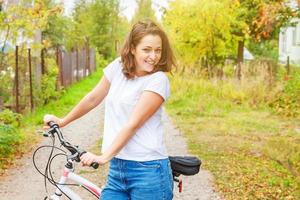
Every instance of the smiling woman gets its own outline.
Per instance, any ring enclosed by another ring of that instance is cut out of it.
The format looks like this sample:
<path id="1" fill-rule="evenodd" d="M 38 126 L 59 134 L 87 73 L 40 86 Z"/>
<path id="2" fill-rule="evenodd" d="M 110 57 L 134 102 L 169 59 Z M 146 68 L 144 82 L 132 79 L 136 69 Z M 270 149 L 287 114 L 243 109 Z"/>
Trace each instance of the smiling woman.
<path id="1" fill-rule="evenodd" d="M 101 200 L 112 199 L 131 199 L 135 200 L 139 199 L 156 200 L 163 199 L 170 200 L 173 196 L 173 180 L 170 163 L 163 138 L 164 132 L 162 121 L 162 107 L 164 102 L 168 99 L 170 92 L 169 82 L 168 78 L 164 72 L 169 72 L 175 64 L 175 59 L 167 37 L 163 30 L 152 21 L 140 21 L 134 25 L 126 40 L 123 48 L 121 52 L 121 58 L 116 59 L 103 70 L 104 75 L 97 86 L 81 100 L 77 106 L 65 117 L 61 119 L 51 115 L 46 115 L 44 119 L 46 125 L 50 121 L 54 121 L 61 126 L 65 126 L 76 119 L 84 115 L 99 104 L 106 96 L 105 105 L 105 112 L 104 129 L 102 149 L 102 155 L 98 156 L 91 153 L 82 154 L 81 161 L 83 165 L 89 165 L 94 162 L 104 164 L 110 161 L 110 168 L 107 183 L 101 195 Z"/>
<path id="2" fill-rule="evenodd" d="M 136 75 L 138 76 L 147 74 L 159 71 L 168 72 L 170 71 L 172 66 L 174 66 L 175 62 L 174 56 L 171 48 L 169 42 L 168 38 L 164 31 L 157 25 L 153 22 L 149 21 L 147 22 L 139 22 L 134 25 L 129 35 L 126 40 L 123 48 L 121 54 L 122 62 L 124 66 L 123 70 L 124 74 L 128 79 L 132 78 Z"/>
<path id="3" fill-rule="evenodd" d="M 162 44 L 161 38 L 157 35 L 146 35 L 135 48 L 132 48 L 131 53 L 135 56 L 136 60 L 136 75 L 138 76 L 142 76 L 152 72 L 155 70 L 155 67 L 158 63 L 161 57 L 161 42 Z"/>

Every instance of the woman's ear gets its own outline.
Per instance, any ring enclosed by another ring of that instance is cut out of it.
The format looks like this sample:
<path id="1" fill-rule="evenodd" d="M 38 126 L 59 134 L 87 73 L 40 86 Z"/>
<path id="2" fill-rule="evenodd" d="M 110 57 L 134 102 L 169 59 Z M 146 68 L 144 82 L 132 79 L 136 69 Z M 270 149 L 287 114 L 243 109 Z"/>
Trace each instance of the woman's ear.
<path id="1" fill-rule="evenodd" d="M 135 55 L 135 47 L 132 45 L 130 49 L 131 54 L 134 55 Z"/>

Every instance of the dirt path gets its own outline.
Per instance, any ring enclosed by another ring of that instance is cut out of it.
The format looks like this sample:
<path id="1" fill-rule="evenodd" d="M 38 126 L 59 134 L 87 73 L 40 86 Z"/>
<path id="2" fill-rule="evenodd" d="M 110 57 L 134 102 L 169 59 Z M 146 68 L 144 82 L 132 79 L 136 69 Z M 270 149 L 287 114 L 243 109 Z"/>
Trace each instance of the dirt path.
<path id="1" fill-rule="evenodd" d="M 42 200 L 46 195 L 42 176 L 37 173 L 32 163 L 32 152 L 22 158 L 17 164 L 21 166 L 11 170 L 5 176 L 0 178 L 0 200 Z M 93 145 L 95 148 L 95 141 L 101 137 L 100 133 L 103 127 L 103 106 L 101 105 L 82 118 L 74 122 L 63 130 L 66 139 L 71 141 L 74 144 L 80 144 L 81 148 L 89 150 Z M 174 200 L 217 200 L 221 199 L 212 187 L 212 177 L 208 171 L 202 170 L 198 175 L 190 177 L 182 177 L 184 186 L 184 193 L 178 193 L 177 185 L 175 182 L 174 191 Z M 178 130 L 176 130 L 169 120 L 166 114 L 163 117 L 166 133 L 166 141 L 170 156 L 171 155 L 187 155 L 187 150 L 185 141 Z M 103 185 L 105 182 L 105 177 L 107 173 L 107 166 L 102 167 L 96 171 L 91 169 L 83 168 L 78 165 L 76 167 L 76 172 L 87 178 L 98 185 Z M 60 176 L 62 164 L 65 160 L 62 158 L 58 158 L 54 163 L 53 171 L 55 171 L 54 176 L 56 179 Z M 49 151 L 43 150 L 44 151 L 37 155 L 38 166 L 42 168 L 48 156 Z M 85 200 L 91 200 L 96 199 L 80 188 L 75 189 L 80 191 Z M 49 144 L 49 140 L 45 139 L 40 145 L 45 144 Z M 53 187 L 48 186 L 49 193 L 53 192 Z"/>
<path id="2" fill-rule="evenodd" d="M 191 176 L 180 176 L 183 182 L 183 192 L 179 194 L 178 190 L 177 183 L 174 182 L 174 200 L 221 200 L 220 196 L 216 193 L 212 185 L 213 180 L 213 176 L 211 175 L 209 171 L 201 169 L 197 175 Z M 165 139 L 168 150 L 169 155 L 175 155 L 184 156 L 189 155 L 187 149 L 186 141 L 185 140 L 180 133 L 171 122 L 168 116 L 164 113 L 163 119 L 165 130 Z"/>
<path id="3" fill-rule="evenodd" d="M 42 200 L 46 196 L 45 191 L 44 185 L 43 178 L 34 168 L 32 161 L 32 152 L 27 155 L 17 162 L 22 166 L 15 169 L 10 170 L 8 174 L 3 178 L 1 178 L 0 187 L 0 200 Z M 67 127 L 63 129 L 64 137 L 68 140 L 73 144 L 80 144 L 81 149 L 88 149 L 99 139 L 100 135 L 100 131 L 102 127 L 103 110 L 103 106 L 99 106 L 80 119 L 74 122 Z M 44 166 L 44 164 L 47 160 L 50 151 L 41 151 L 41 153 L 37 155 L 38 166 Z M 54 166 L 52 171 L 54 171 L 57 173 L 53 175 L 59 175 L 63 171 L 59 168 L 63 167 L 60 161 L 55 161 Z M 42 143 L 38 145 L 50 144 L 50 140 L 47 137 Z M 86 173 L 86 169 L 83 169 L 84 176 L 87 177 L 91 175 L 91 173 Z M 81 170 L 79 164 L 76 168 L 76 172 Z M 49 192 L 53 191 L 53 187 L 49 187 Z M 66 160 L 62 158 L 58 158 L 58 160 Z"/>

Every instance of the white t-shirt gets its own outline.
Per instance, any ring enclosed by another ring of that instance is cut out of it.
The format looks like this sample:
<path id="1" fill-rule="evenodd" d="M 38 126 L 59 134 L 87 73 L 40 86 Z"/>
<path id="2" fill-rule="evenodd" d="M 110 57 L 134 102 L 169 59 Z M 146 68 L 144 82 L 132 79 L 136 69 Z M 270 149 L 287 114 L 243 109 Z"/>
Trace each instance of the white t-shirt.
<path id="1" fill-rule="evenodd" d="M 104 69 L 104 74 L 110 83 L 110 87 L 105 103 L 104 135 L 103 137 L 102 152 L 106 151 L 119 133 L 119 132 L 128 121 L 133 109 L 137 103 L 143 91 L 152 91 L 158 94 L 166 100 L 170 94 L 169 81 L 166 75 L 162 72 L 156 72 L 152 74 L 128 80 L 122 72 L 122 66 L 121 59 L 117 58 Z M 118 154 L 115 156 L 118 158 L 127 160 L 142 161 L 147 161 L 167 158 L 168 156 L 163 137 L 163 127 L 161 118 L 162 116 L 162 105 L 137 131 L 134 135 Z"/>

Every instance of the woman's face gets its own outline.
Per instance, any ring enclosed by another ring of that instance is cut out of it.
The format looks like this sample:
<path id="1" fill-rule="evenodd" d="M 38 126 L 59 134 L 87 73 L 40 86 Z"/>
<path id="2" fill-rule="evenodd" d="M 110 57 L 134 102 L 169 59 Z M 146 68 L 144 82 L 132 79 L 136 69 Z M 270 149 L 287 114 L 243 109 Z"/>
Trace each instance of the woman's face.
<path id="1" fill-rule="evenodd" d="M 154 35 L 150 34 L 143 37 L 136 47 L 131 50 L 131 53 L 134 55 L 136 67 L 136 75 L 139 76 L 143 76 L 153 71 L 154 68 L 160 60 L 162 51 L 162 41 L 160 36 L 158 35 Z"/>

